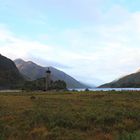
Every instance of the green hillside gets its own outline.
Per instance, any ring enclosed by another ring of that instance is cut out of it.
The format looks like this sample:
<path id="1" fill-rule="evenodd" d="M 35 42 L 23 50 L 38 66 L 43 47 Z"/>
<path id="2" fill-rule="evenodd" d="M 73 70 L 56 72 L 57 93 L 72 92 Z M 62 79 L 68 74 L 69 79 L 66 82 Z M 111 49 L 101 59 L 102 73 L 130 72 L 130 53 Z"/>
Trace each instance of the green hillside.
<path id="1" fill-rule="evenodd" d="M 140 88 L 140 72 L 136 72 L 138 73 L 134 73 L 123 77 L 116 81 L 114 81 L 110 83 L 105 84 L 99 87 L 104 88 Z"/>

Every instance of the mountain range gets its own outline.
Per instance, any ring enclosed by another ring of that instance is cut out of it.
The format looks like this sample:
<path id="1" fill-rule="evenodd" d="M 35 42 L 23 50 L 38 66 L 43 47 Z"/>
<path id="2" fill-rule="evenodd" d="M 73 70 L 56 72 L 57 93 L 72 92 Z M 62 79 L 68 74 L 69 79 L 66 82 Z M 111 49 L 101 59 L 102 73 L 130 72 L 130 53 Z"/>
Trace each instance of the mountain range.
<path id="1" fill-rule="evenodd" d="M 14 61 L 18 69 L 23 76 L 28 80 L 35 80 L 46 76 L 46 70 L 49 68 L 51 71 L 51 77 L 53 81 L 60 80 L 62 80 L 66 82 L 67 86 L 67 88 L 86 88 L 90 86 L 88 86 L 83 84 L 78 81 L 72 77 L 65 73 L 53 67 L 43 67 L 31 61 L 25 61 L 21 59 L 17 59 Z"/>
<path id="2" fill-rule="evenodd" d="M 137 73 L 133 73 L 125 76 L 119 79 L 114 81 L 100 86 L 100 88 L 140 88 L 140 71 L 135 72 Z"/>
<path id="3" fill-rule="evenodd" d="M 83 84 L 67 74 L 53 67 L 43 67 L 31 61 L 25 61 L 21 59 L 16 59 L 14 62 L 8 58 L 0 54 L 0 89 L 12 89 L 20 87 L 25 81 L 32 81 L 45 77 L 46 73 L 46 70 L 49 68 L 51 71 L 51 77 L 53 81 L 60 80 L 62 80 L 66 82 L 67 86 L 67 88 L 88 88 L 89 86 Z M 112 82 L 99 86 L 99 88 L 140 88 L 140 70 L 137 71 L 137 72 L 127 75 Z"/>

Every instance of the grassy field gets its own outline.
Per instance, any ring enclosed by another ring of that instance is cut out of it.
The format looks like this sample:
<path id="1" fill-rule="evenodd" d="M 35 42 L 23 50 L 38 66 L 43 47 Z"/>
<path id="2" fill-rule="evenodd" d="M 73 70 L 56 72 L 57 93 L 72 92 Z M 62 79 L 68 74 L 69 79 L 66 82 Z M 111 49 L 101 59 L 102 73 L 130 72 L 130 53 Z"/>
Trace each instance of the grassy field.
<path id="1" fill-rule="evenodd" d="M 0 93 L 0 140 L 140 140 L 140 92 L 119 92 L 112 91 L 108 92 L 80 92 L 50 93 Z"/>

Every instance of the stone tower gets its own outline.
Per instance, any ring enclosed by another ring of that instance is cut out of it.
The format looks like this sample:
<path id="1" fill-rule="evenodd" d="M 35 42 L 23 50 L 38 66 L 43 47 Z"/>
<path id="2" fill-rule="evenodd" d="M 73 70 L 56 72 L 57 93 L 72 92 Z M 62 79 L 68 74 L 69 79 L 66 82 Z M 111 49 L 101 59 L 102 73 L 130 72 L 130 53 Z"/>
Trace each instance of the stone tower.
<path id="1" fill-rule="evenodd" d="M 51 85 L 51 72 L 49 68 L 48 69 L 46 72 L 46 90 L 49 90 Z"/>

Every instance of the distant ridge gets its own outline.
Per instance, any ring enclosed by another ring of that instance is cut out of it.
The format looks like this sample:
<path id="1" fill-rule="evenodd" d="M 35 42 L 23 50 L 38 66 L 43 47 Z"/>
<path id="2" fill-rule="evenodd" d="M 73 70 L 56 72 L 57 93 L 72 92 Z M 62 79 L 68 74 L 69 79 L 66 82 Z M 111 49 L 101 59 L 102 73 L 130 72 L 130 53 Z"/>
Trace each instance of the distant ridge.
<path id="1" fill-rule="evenodd" d="M 133 73 L 129 75 L 123 77 L 119 79 L 114 81 L 100 86 L 100 88 L 140 88 L 140 71 L 135 72 L 137 73 Z"/>
<path id="2" fill-rule="evenodd" d="M 24 79 L 20 73 L 19 72 L 16 66 L 13 61 L 6 57 L 0 54 L 0 89 L 9 89 L 13 88 L 11 89 L 17 88 Z"/>
<path id="3" fill-rule="evenodd" d="M 39 78 L 45 77 L 45 73 L 48 67 L 43 67 L 31 61 L 25 61 L 21 59 L 17 59 L 14 61 L 16 65 L 20 72 L 21 73 L 29 80 L 29 79 L 31 80 L 35 80 Z M 66 82 L 67 86 L 67 88 L 88 88 L 88 86 L 81 83 L 72 77 L 65 73 L 53 67 L 49 67 L 52 72 L 52 80 L 56 81 L 57 80 L 62 80 Z"/>

